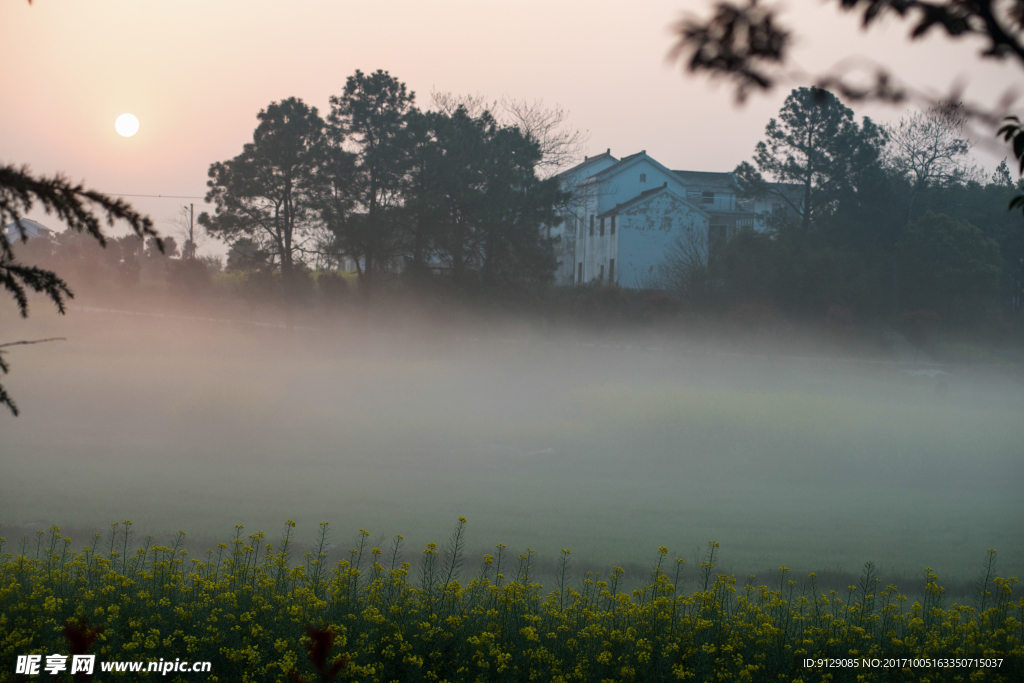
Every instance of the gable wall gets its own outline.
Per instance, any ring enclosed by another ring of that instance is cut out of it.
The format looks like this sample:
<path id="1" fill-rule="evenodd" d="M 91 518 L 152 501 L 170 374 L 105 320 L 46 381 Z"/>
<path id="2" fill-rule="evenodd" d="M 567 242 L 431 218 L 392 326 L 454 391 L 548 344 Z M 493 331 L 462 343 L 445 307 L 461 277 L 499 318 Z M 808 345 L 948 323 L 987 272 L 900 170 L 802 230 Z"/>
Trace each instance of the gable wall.
<path id="1" fill-rule="evenodd" d="M 635 198 L 642 192 L 656 188 L 668 182 L 668 187 L 681 194 L 685 194 L 686 185 L 674 174 L 665 172 L 645 158 L 633 164 L 602 181 L 598 199 L 598 214 L 614 208 L 616 204 L 620 204 Z M 640 174 L 646 175 L 645 182 L 640 182 Z"/>
<path id="2" fill-rule="evenodd" d="M 616 282 L 621 286 L 628 288 L 643 288 L 649 279 L 659 275 L 659 266 L 665 262 L 665 256 L 672 243 L 680 236 L 692 233 L 707 236 L 708 218 L 688 204 L 664 193 L 645 203 L 626 210 L 620 215 L 617 236 Z"/>
<path id="3" fill-rule="evenodd" d="M 575 199 L 570 202 L 569 213 L 563 216 L 563 222 L 552 230 L 551 236 L 561 238 L 556 246 L 556 257 L 560 264 L 555 272 L 555 283 L 559 285 L 573 285 L 577 264 L 577 249 L 582 254 L 583 244 L 579 240 L 581 226 L 588 225 L 589 216 L 597 214 L 599 186 L 593 185 L 578 185 L 581 181 L 594 175 L 617 163 L 617 159 L 606 157 L 592 163 L 576 172 L 568 174 L 562 178 L 562 190 L 576 193 Z"/>

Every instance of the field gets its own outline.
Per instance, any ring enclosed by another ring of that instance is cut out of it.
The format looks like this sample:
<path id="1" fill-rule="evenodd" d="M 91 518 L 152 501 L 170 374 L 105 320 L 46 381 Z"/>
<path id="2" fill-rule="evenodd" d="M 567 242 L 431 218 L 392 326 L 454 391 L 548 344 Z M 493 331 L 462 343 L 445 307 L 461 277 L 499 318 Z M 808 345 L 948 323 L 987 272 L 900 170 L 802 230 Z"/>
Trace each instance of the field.
<path id="1" fill-rule="evenodd" d="M 416 565 L 400 561 L 401 536 L 388 549 L 370 548 L 368 532 L 361 532 L 357 546 L 331 569 L 325 565 L 325 523 L 311 552 L 296 564 L 290 521 L 273 549 L 264 534 L 243 535 L 237 527 L 233 538 L 196 559 L 182 550 L 180 534 L 171 547 L 146 544 L 134 551 L 129 525 L 118 525 L 77 553 L 55 526 L 13 555 L 0 550 L 0 658 L 16 661 L 15 674 L 0 668 L 0 682 L 15 681 L 18 674 L 38 675 L 44 656 L 48 674 L 77 671 L 65 653 L 92 658 L 97 679 L 123 676 L 104 672 L 155 671 L 175 682 L 191 680 L 196 670 L 208 681 L 452 681 L 650 682 L 663 681 L 947 681 L 1019 681 L 1024 671 L 1024 601 L 1012 596 L 1018 581 L 996 576 L 990 551 L 976 605 L 951 603 L 930 571 L 920 600 L 911 601 L 893 585 L 884 585 L 868 562 L 858 583 L 841 590 L 823 590 L 813 573 L 800 583 L 782 566 L 770 582 L 758 583 L 715 574 L 717 544 L 709 543 L 694 588 L 686 589 L 682 560 L 669 561 L 667 548 L 660 547 L 643 583 L 630 593 L 623 590 L 623 568 L 573 578 L 571 552 L 562 549 L 554 581 L 545 588 L 535 581 L 532 553 L 511 556 L 502 545 L 483 558 L 475 577 L 463 580 L 466 519 L 460 518 L 446 545 L 429 544 Z M 90 680 L 80 671 L 73 680 Z"/>
<path id="2" fill-rule="evenodd" d="M 928 565 L 948 581 L 973 581 L 988 548 L 997 548 L 1005 576 L 1023 568 L 1024 464 L 1024 383 L 1013 368 L 948 367 L 949 376 L 910 375 L 893 364 L 727 353 L 714 341 L 686 345 L 604 334 L 543 334 L 523 328 L 488 334 L 471 327 L 360 323 L 291 330 L 246 324 L 75 310 L 64 320 L 39 307 L 26 322 L 5 311 L 4 327 L 19 338 L 66 336 L 68 341 L 16 348 L 5 382 L 24 415 L 0 418 L 0 523 L 9 542 L 55 523 L 76 541 L 128 518 L 138 532 L 164 540 L 183 528 L 196 552 L 237 525 L 270 532 L 294 518 L 300 542 L 311 543 L 319 521 L 331 521 L 331 553 L 349 548 L 359 528 L 369 529 L 375 541 L 402 532 L 413 549 L 437 540 L 459 515 L 469 518 L 467 547 L 478 555 L 500 542 L 517 551 L 531 546 L 543 562 L 553 563 L 561 548 L 570 548 L 578 562 L 598 567 L 643 563 L 662 545 L 691 563 L 711 539 L 722 543 L 722 566 L 741 575 L 786 564 L 798 572 L 834 570 L 857 572 L 865 560 L 875 561 L 883 575 L 916 576 Z"/>

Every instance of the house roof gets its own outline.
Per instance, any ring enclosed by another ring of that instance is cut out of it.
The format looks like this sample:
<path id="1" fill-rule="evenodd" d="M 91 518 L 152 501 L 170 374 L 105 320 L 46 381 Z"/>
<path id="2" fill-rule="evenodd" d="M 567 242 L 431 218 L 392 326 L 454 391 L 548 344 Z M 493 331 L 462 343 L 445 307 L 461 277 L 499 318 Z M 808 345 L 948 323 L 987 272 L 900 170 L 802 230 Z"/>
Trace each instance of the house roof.
<path id="1" fill-rule="evenodd" d="M 624 157 L 616 163 L 589 177 L 585 182 L 590 183 L 596 183 L 601 182 L 611 176 L 615 175 L 640 162 L 645 161 L 661 171 L 681 187 L 685 187 L 688 184 L 672 171 L 647 154 L 645 149 L 640 152 Z"/>
<path id="2" fill-rule="evenodd" d="M 635 160 L 642 156 L 647 156 L 645 150 L 622 158 L 619 161 L 597 173 L 594 177 L 600 177 L 615 173 L 621 170 Z M 652 162 L 660 166 L 660 164 L 649 157 L 646 157 Z"/>
<path id="3" fill-rule="evenodd" d="M 780 199 L 794 203 L 798 203 L 802 201 L 804 190 L 804 186 L 798 183 L 788 183 L 768 182 L 764 184 L 765 192 L 752 198 L 759 200 Z"/>
<path id="4" fill-rule="evenodd" d="M 601 159 L 609 158 L 615 161 L 610 152 L 610 147 L 604 153 L 593 156 L 584 158 L 584 161 L 568 169 L 557 174 L 555 177 L 559 178 L 575 172 L 588 166 Z"/>
<path id="5" fill-rule="evenodd" d="M 31 219 L 23 218 L 11 222 L 3 226 L 3 234 L 9 239 L 20 239 L 19 228 L 19 223 L 28 238 L 42 236 L 47 238 L 56 232 Z"/>
<path id="6" fill-rule="evenodd" d="M 804 191 L 804 186 L 799 183 L 785 183 L 771 182 L 766 185 L 772 190 L 781 194 L 787 194 L 795 196 L 799 196 Z"/>
<path id="7" fill-rule="evenodd" d="M 674 173 L 688 183 L 699 186 L 706 187 L 717 187 L 725 189 L 735 189 L 734 175 L 730 172 L 708 172 L 696 171 L 676 170 Z"/>
<path id="8" fill-rule="evenodd" d="M 613 208 L 597 216 L 602 218 L 620 213 L 621 211 L 640 204 L 650 199 L 655 195 L 662 193 L 667 193 L 677 200 L 686 204 L 696 211 L 706 216 L 711 216 L 708 212 L 668 188 L 668 183 L 666 182 L 662 185 L 642 192 L 637 196 L 623 203 L 618 204 Z"/>

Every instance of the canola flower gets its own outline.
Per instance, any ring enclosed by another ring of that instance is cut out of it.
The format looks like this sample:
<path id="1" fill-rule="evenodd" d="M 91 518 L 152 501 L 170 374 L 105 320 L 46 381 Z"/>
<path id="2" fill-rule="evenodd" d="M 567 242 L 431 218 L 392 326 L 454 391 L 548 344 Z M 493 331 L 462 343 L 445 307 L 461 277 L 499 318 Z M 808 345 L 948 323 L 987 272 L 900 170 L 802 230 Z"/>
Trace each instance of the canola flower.
<path id="1" fill-rule="evenodd" d="M 818 590 L 813 573 L 800 586 L 783 566 L 770 586 L 713 572 L 718 544 L 712 541 L 699 570 L 699 591 L 682 591 L 683 563 L 660 546 L 647 583 L 628 594 L 621 589 L 624 570 L 616 566 L 606 578 L 590 573 L 573 582 L 569 549 L 562 550 L 554 587 L 546 592 L 534 579 L 534 553 L 530 550 L 513 558 L 502 543 L 485 557 L 474 579 L 460 581 L 466 521 L 461 517 L 445 549 L 429 543 L 416 568 L 401 559 L 403 537 L 396 536 L 388 550 L 368 547 L 369 532 L 360 529 L 357 546 L 332 567 L 325 567 L 328 525 L 322 522 L 315 547 L 298 562 L 292 560 L 294 522 L 288 521 L 279 546 L 270 546 L 262 532 L 245 536 L 237 525 L 232 540 L 196 559 L 186 556 L 181 532 L 172 547 L 154 546 L 149 539 L 134 548 L 130 521 L 113 525 L 106 540 L 97 535 L 87 547 L 76 551 L 55 526 L 13 554 L 0 544 L 0 682 L 13 681 L 16 655 L 68 652 L 67 625 L 95 635 L 90 651 L 104 660 L 189 659 L 214 663 L 208 681 L 267 681 L 314 680 L 332 665 L 338 680 L 388 683 L 394 681 L 595 681 L 1013 681 L 1024 681 L 1024 599 L 1014 596 L 1017 580 L 986 573 L 976 606 L 947 604 L 935 575 L 927 569 L 924 599 L 911 602 L 892 585 L 882 588 L 869 562 L 859 585 L 840 592 Z M 907 658 L 998 656 L 1006 662 L 999 669 L 807 669 L 803 659 L 895 657 Z M 989 570 L 994 567 L 995 550 L 989 552 Z"/>

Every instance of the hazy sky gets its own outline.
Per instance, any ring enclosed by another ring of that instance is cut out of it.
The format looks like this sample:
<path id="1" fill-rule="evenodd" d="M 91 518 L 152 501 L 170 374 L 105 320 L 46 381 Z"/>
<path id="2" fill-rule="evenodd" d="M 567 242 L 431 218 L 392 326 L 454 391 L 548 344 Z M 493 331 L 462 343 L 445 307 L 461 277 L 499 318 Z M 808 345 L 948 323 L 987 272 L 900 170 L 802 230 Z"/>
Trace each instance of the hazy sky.
<path id="1" fill-rule="evenodd" d="M 28 163 L 37 172 L 61 171 L 109 193 L 203 195 L 209 163 L 235 156 L 251 137 L 257 112 L 272 101 L 296 95 L 326 113 L 329 99 L 355 70 L 385 69 L 406 83 L 424 106 L 433 90 L 543 101 L 569 109 L 573 126 L 589 132 L 590 154 L 609 148 L 618 156 L 644 150 L 672 168 L 727 172 L 749 156 L 769 117 L 778 111 L 788 87 L 735 107 L 731 88 L 688 75 L 665 59 L 674 42 L 670 28 L 686 11 L 707 15 L 709 0 L 546 2 L 288 2 L 268 0 L 172 2 L 38 0 L 31 6 L 22 0 L 7 0 L 0 8 L 0 43 L 3 47 L 3 84 L 0 94 L 0 162 Z M 867 35 L 859 31 L 857 19 L 813 0 L 789 0 L 785 15 L 800 38 L 793 63 L 815 73 L 857 53 L 891 65 L 905 81 L 944 91 L 958 78 L 968 80 L 968 99 L 990 103 L 1021 78 L 1019 67 L 980 64 L 980 42 L 954 43 L 939 37 L 911 45 L 904 39 L 908 28 L 893 21 Z M 133 199 L 160 224 L 176 212 L 179 200 Z M 128 140 L 115 134 L 114 119 L 123 112 L 135 113 L 142 125 L 138 134 Z M 856 110 L 882 121 L 896 119 L 901 112 L 881 106 Z M 991 169 L 1004 154 L 979 154 L 979 160 Z"/>

